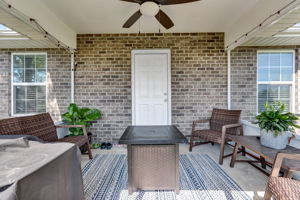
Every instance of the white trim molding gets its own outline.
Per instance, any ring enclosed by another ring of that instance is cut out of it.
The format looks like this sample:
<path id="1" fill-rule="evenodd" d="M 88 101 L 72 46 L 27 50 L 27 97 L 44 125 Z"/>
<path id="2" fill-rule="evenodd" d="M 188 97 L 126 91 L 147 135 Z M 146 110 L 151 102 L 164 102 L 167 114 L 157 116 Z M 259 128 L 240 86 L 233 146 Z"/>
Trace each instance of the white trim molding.
<path id="1" fill-rule="evenodd" d="M 227 50 L 227 102 L 228 110 L 232 109 L 231 108 L 231 50 Z"/>
<path id="2" fill-rule="evenodd" d="M 71 103 L 75 103 L 75 64 L 74 53 L 71 53 Z"/>

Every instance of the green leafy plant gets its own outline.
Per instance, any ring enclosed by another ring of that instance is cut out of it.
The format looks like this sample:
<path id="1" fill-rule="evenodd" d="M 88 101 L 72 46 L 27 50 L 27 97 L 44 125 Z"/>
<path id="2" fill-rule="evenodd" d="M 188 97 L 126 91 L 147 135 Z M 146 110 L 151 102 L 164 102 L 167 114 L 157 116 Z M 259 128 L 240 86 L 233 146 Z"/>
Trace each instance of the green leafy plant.
<path id="1" fill-rule="evenodd" d="M 257 122 L 256 120 L 255 124 L 258 124 L 261 129 L 272 132 L 276 137 L 277 135 L 287 131 L 291 132 L 295 132 L 295 128 L 300 128 L 296 123 L 296 120 L 298 120 L 298 117 L 292 113 L 288 112 L 285 112 L 285 105 L 280 102 L 274 102 L 273 106 L 268 104 L 267 102 L 265 105 L 265 110 L 258 115 L 256 116 Z"/>
<path id="2" fill-rule="evenodd" d="M 80 108 L 75 104 L 73 103 L 69 105 L 67 112 L 62 115 L 63 121 L 68 124 L 71 125 L 84 125 L 87 127 L 91 126 L 91 122 L 96 120 L 100 118 L 102 116 L 101 111 L 97 109 L 84 108 Z M 83 131 L 82 128 L 71 128 L 68 130 L 72 133 L 69 135 L 75 135 L 75 136 L 79 135 L 83 135 Z"/>

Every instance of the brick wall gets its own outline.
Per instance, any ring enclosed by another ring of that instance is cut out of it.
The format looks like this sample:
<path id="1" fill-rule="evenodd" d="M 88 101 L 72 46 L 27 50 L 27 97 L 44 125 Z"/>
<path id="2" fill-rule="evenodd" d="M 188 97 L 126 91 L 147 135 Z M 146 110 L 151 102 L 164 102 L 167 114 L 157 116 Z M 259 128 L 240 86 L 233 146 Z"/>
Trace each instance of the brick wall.
<path id="1" fill-rule="evenodd" d="M 227 108 L 227 60 L 223 42 L 224 38 L 223 33 L 197 33 L 187 34 L 115 34 L 93 35 L 78 35 L 78 50 L 76 54 L 77 69 L 75 75 L 76 88 L 75 95 L 76 101 L 79 105 L 98 108 L 103 111 L 103 118 L 99 120 L 91 127 L 91 131 L 96 134 L 93 138 L 98 141 L 109 141 L 119 138 L 126 127 L 131 124 L 131 49 L 171 48 L 172 63 L 171 67 L 172 81 L 172 121 L 186 134 L 190 133 L 192 120 L 209 117 L 212 107 Z M 26 51 L 47 52 L 48 58 L 48 110 L 55 120 L 60 120 L 60 116 L 66 109 L 70 101 L 70 56 L 65 50 L 51 49 L 0 49 L 0 118 L 10 116 L 10 72 L 11 68 L 10 61 L 11 52 L 19 52 Z M 232 61 L 231 77 L 232 97 L 232 109 L 242 109 L 242 119 L 252 120 L 256 113 L 256 54 L 258 49 L 296 49 L 296 55 L 296 113 L 300 113 L 300 95 L 299 91 L 300 73 L 298 69 L 299 61 L 299 47 L 240 47 L 232 51 L 231 57 Z"/>
<path id="2" fill-rule="evenodd" d="M 299 90 L 300 82 L 299 57 L 299 46 L 277 46 L 273 47 L 239 47 L 231 52 L 231 63 L 232 61 L 231 70 L 231 88 L 232 92 L 231 95 L 232 105 L 232 109 L 243 109 L 242 118 L 248 120 L 253 120 L 256 114 L 257 110 L 256 97 L 257 99 L 257 51 L 270 49 L 271 50 L 295 50 L 295 112 L 300 114 L 300 95 Z"/>
<path id="3" fill-rule="evenodd" d="M 59 120 L 61 119 L 60 115 L 67 110 L 66 108 L 70 102 L 70 93 L 71 95 L 70 86 L 70 56 L 65 50 L 55 49 L 0 49 L 0 118 L 6 117 L 11 115 L 11 99 L 10 95 L 11 83 L 11 64 L 10 60 L 12 52 L 47 52 L 48 68 L 48 72 L 47 76 L 48 80 L 48 105 L 47 109 L 51 114 L 54 120 Z"/>
<path id="4" fill-rule="evenodd" d="M 257 80 L 256 76 L 257 72 L 256 61 L 257 48 L 248 48 L 244 47 L 242 48 L 237 48 L 231 52 L 231 103 L 232 109 L 239 109 L 243 110 L 242 113 L 242 118 L 246 120 L 253 120 L 256 113 L 256 100 Z"/>
<path id="5" fill-rule="evenodd" d="M 9 52 L 4 50 L 0 50 L 0 118 L 5 117 L 9 115 L 10 107 L 9 108 L 10 97 L 9 99 L 10 93 L 10 54 Z"/>
<path id="6" fill-rule="evenodd" d="M 100 108 L 103 112 L 103 118 L 95 123 L 91 129 L 96 135 L 95 140 L 110 140 L 119 138 L 127 126 L 131 124 L 131 49 L 167 48 L 171 49 L 171 53 L 172 61 L 171 65 L 172 109 L 172 122 L 177 125 L 184 134 L 189 134 L 191 130 L 191 123 L 193 120 L 209 116 L 213 107 L 226 108 L 227 104 L 227 67 L 226 54 L 224 51 L 224 37 L 223 33 L 203 33 L 179 34 L 126 34 L 78 35 L 78 50 L 76 54 L 76 60 L 78 64 L 76 71 L 76 89 L 75 96 L 76 102 L 81 106 L 86 106 Z"/>

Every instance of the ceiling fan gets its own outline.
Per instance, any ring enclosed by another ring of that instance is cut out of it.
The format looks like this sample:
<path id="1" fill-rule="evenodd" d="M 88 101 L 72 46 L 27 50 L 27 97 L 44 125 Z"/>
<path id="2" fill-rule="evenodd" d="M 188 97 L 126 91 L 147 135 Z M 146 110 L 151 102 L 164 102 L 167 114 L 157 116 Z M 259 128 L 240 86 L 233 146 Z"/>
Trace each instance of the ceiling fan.
<path id="1" fill-rule="evenodd" d="M 169 29 L 174 26 L 174 24 L 168 15 L 160 9 L 160 5 L 172 5 L 177 4 L 188 3 L 197 1 L 201 1 L 199 0 L 120 0 L 123 1 L 140 4 L 140 9 L 136 12 L 127 20 L 123 26 L 123 28 L 129 28 L 143 15 L 151 17 L 155 17 L 160 23 L 163 26 L 167 29 Z"/>

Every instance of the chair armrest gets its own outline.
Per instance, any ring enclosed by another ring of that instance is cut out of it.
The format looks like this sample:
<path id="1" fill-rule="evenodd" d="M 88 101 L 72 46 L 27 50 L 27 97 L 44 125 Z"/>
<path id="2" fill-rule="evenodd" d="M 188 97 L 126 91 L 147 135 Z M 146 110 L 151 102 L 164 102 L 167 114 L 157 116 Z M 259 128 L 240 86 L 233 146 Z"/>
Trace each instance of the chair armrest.
<path id="1" fill-rule="evenodd" d="M 240 135 L 244 135 L 243 134 L 242 124 L 240 123 L 236 123 L 238 124 L 233 124 L 223 125 L 222 128 L 222 138 L 225 139 L 226 131 L 227 129 L 234 128 L 240 128 Z"/>
<path id="2" fill-rule="evenodd" d="M 284 158 L 294 160 L 300 160 L 300 154 L 296 154 L 282 153 L 277 153 L 273 166 L 272 171 L 270 176 L 273 177 L 277 177 L 279 174 L 283 160 Z"/>
<path id="3" fill-rule="evenodd" d="M 226 129 L 233 128 L 241 127 L 243 125 L 239 123 L 235 124 L 230 124 L 222 126 L 222 129 Z"/>
<path id="4" fill-rule="evenodd" d="M 201 120 L 194 120 L 192 124 L 192 132 L 195 131 L 196 124 L 204 123 L 208 123 L 209 121 L 209 119 L 205 119 Z"/>
<path id="5" fill-rule="evenodd" d="M 85 136 L 87 136 L 87 132 L 86 127 L 85 125 L 57 125 L 54 127 L 59 128 L 82 128 Z"/>

